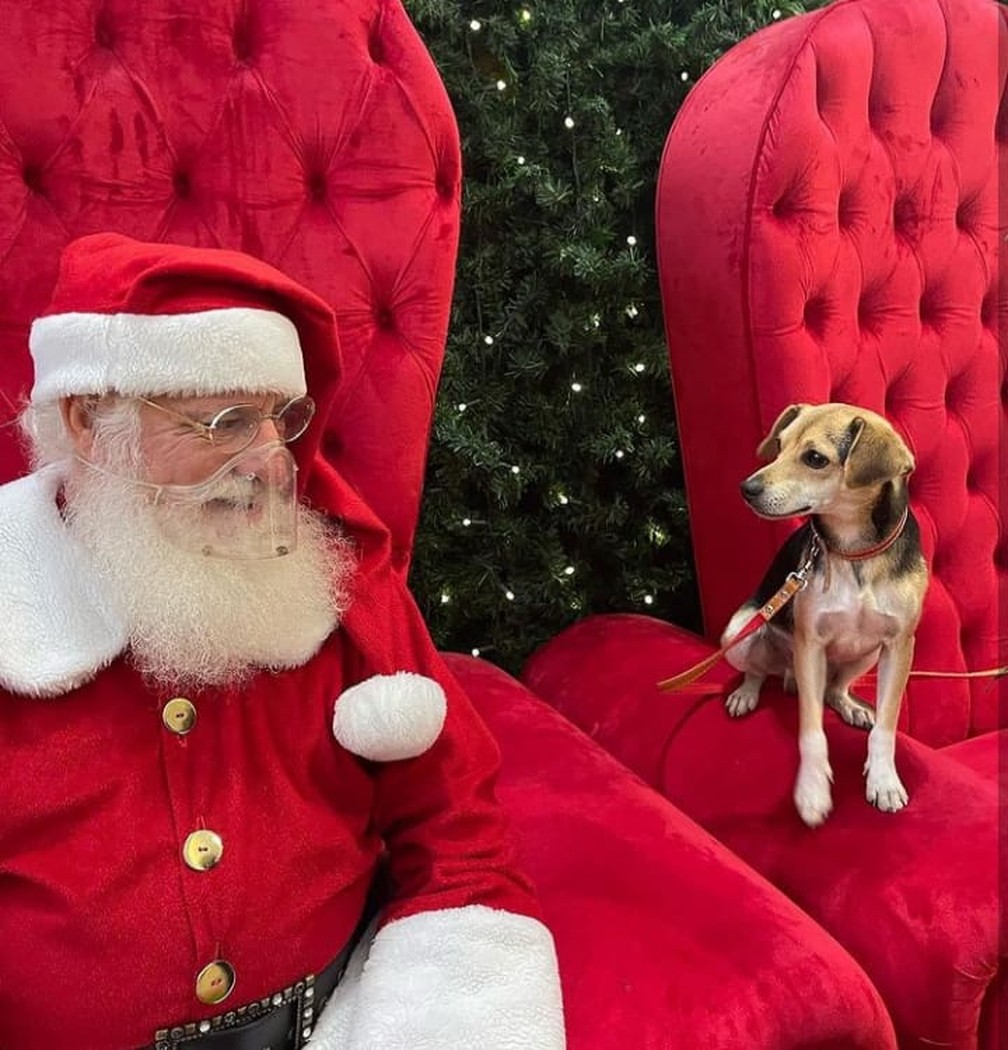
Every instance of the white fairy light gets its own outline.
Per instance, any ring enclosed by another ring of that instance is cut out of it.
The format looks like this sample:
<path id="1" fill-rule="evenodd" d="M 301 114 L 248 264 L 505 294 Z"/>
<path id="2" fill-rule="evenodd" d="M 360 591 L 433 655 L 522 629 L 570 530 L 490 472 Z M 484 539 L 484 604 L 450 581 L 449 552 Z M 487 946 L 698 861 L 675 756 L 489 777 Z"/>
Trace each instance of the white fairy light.
<path id="1" fill-rule="evenodd" d="M 519 155 L 516 159 L 519 165 L 523 165 L 527 162 L 523 155 Z"/>
<path id="2" fill-rule="evenodd" d="M 442 604 L 448 604 L 451 600 L 451 595 L 447 592 L 441 592 L 440 599 Z"/>
<path id="3" fill-rule="evenodd" d="M 531 21 L 532 17 L 532 12 L 526 8 L 521 10 L 521 20 L 527 23 Z"/>
<path id="4" fill-rule="evenodd" d="M 512 465 L 511 470 L 512 474 L 517 475 L 520 473 L 520 467 L 517 465 Z"/>
<path id="5" fill-rule="evenodd" d="M 490 335 L 486 335 L 484 338 L 484 343 L 489 346 L 494 344 L 494 338 Z"/>
<path id="6" fill-rule="evenodd" d="M 627 246 L 634 247 L 637 243 L 637 238 L 633 235 L 629 235 L 626 239 Z"/>
<path id="7" fill-rule="evenodd" d="M 477 658 L 480 656 L 481 652 L 479 648 L 473 648 L 471 651 L 471 655 Z"/>
<path id="8" fill-rule="evenodd" d="M 470 29 L 474 32 L 478 32 L 482 27 L 481 22 L 477 19 L 472 19 L 469 24 Z"/>
<path id="9" fill-rule="evenodd" d="M 457 408 L 458 412 L 462 413 L 466 411 L 468 407 L 466 403 L 458 403 Z"/>
<path id="10" fill-rule="evenodd" d="M 637 422 L 640 424 L 644 424 L 646 420 L 645 414 L 641 414 L 637 416 Z"/>
<path id="11" fill-rule="evenodd" d="M 615 458 L 620 459 L 624 458 L 625 454 L 623 450 L 617 450 L 615 453 Z"/>
<path id="12" fill-rule="evenodd" d="M 643 373 L 647 369 L 644 363 L 639 362 L 634 365 L 634 371 L 639 374 Z"/>
<path id="13" fill-rule="evenodd" d="M 629 304 L 625 310 L 626 315 L 631 318 L 636 318 L 639 313 L 638 309 L 635 304 Z"/>
<path id="14" fill-rule="evenodd" d="M 685 82 L 689 80 L 689 72 L 683 70 L 680 75 L 681 81 Z"/>
<path id="15" fill-rule="evenodd" d="M 570 502 L 568 498 L 563 492 L 559 493 L 557 498 L 559 503 L 562 505 L 566 505 Z"/>
<path id="16" fill-rule="evenodd" d="M 507 84 L 504 80 L 500 79 L 496 82 L 497 89 L 502 92 L 507 88 Z"/>
<path id="17" fill-rule="evenodd" d="M 564 120 L 564 124 L 567 129 L 571 129 L 575 126 L 575 122 L 571 116 L 567 116 Z"/>
<path id="18" fill-rule="evenodd" d="M 573 382 L 571 385 L 571 390 L 576 393 L 580 393 L 583 388 L 581 383 L 577 382 Z"/>
<path id="19" fill-rule="evenodd" d="M 576 570 L 574 566 L 569 565 L 563 570 L 565 575 L 570 576 L 574 574 Z"/>
<path id="20" fill-rule="evenodd" d="M 505 593 L 505 598 L 509 601 L 515 601 L 515 595 L 513 591 L 507 590 Z"/>
<path id="21" fill-rule="evenodd" d="M 644 596 L 643 600 L 645 604 L 651 606 L 654 602 L 654 597 L 649 594 Z"/>
<path id="22" fill-rule="evenodd" d="M 778 9 L 774 9 L 771 14 L 772 20 L 779 20 L 782 16 L 782 12 Z"/>
<path id="23" fill-rule="evenodd" d="M 462 525 L 465 527 L 469 527 L 472 523 L 472 519 L 467 517 L 462 519 Z"/>

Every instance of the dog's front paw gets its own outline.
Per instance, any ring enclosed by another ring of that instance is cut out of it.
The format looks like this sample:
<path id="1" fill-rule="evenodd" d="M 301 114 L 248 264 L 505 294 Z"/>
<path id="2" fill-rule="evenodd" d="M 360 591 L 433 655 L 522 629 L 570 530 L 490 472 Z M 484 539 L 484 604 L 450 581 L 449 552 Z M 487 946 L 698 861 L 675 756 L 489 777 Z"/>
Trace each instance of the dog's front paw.
<path id="1" fill-rule="evenodd" d="M 876 762 L 869 761 L 865 766 L 866 780 L 866 800 L 884 812 L 895 812 L 903 808 L 909 801 L 909 796 L 892 763 Z"/>
<path id="2" fill-rule="evenodd" d="M 833 778 L 832 771 L 828 763 L 818 764 L 804 763 L 800 766 L 794 789 L 794 800 L 796 808 L 803 822 L 810 827 L 819 827 L 826 819 L 832 810 L 831 786 Z"/>

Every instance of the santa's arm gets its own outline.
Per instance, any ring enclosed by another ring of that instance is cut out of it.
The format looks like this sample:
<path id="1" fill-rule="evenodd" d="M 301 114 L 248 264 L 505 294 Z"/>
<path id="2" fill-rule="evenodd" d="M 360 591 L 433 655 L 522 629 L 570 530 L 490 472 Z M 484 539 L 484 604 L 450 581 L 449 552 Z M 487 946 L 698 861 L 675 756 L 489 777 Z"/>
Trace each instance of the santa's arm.
<path id="1" fill-rule="evenodd" d="M 353 1050 L 560 1050 L 565 1044 L 558 971 L 552 937 L 540 920 L 534 893 L 515 865 L 503 814 L 493 794 L 499 760 L 497 747 L 459 685 L 442 664 L 410 599 L 403 593 L 388 606 L 387 594 L 377 607 L 385 607 L 384 629 L 392 622 L 394 663 L 345 690 L 335 705 L 334 732 L 341 745 L 375 763 L 376 821 L 387 846 L 392 892 L 363 967 L 349 973 L 320 1019 L 312 1045 Z M 349 633 L 370 633 L 375 605 L 370 616 L 348 620 Z M 366 637 L 356 638 L 364 652 L 372 647 Z"/>

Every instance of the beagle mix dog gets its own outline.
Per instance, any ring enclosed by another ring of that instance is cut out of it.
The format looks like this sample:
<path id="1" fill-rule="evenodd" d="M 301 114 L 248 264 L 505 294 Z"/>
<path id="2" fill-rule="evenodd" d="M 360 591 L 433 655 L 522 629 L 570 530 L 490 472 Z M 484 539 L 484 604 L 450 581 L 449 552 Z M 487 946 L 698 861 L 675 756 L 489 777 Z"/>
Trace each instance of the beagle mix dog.
<path id="1" fill-rule="evenodd" d="M 729 714 L 739 717 L 755 709 L 765 677 L 776 674 L 799 695 L 799 766 L 794 791 L 796 809 L 807 826 L 819 826 L 832 810 L 832 776 L 823 724 L 825 704 L 835 709 L 847 723 L 870 729 L 865 767 L 867 800 L 883 811 L 899 811 L 909 799 L 895 767 L 895 735 L 899 711 L 912 660 L 915 634 L 928 581 L 917 522 L 908 504 L 907 478 L 915 466 L 911 452 L 886 420 L 871 411 L 840 403 L 817 405 L 795 404 L 784 410 L 756 452 L 770 463 L 741 482 L 742 496 L 760 517 L 811 516 L 782 546 L 754 596 L 735 613 L 721 638 L 724 646 L 775 595 L 790 574 L 802 569 L 806 583 L 779 615 L 726 651 L 726 658 L 745 678 L 725 702 Z M 874 709 L 850 695 L 848 686 L 878 663 L 877 699 Z"/>

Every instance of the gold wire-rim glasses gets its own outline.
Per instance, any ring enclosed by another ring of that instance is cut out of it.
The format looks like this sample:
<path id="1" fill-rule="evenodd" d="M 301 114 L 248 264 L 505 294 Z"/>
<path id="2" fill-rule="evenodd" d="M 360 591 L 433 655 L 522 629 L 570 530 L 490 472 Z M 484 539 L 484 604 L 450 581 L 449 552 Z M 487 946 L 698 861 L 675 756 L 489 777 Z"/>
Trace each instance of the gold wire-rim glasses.
<path id="1" fill-rule="evenodd" d="M 214 414 L 208 423 L 144 397 L 136 397 L 137 400 L 166 414 L 184 424 L 215 447 L 230 453 L 241 452 L 253 443 L 264 422 L 271 421 L 275 424 L 280 441 L 289 444 L 305 433 L 314 415 L 316 405 L 311 397 L 305 395 L 291 398 L 277 412 L 265 413 L 254 404 L 242 403 L 228 406 Z"/>

